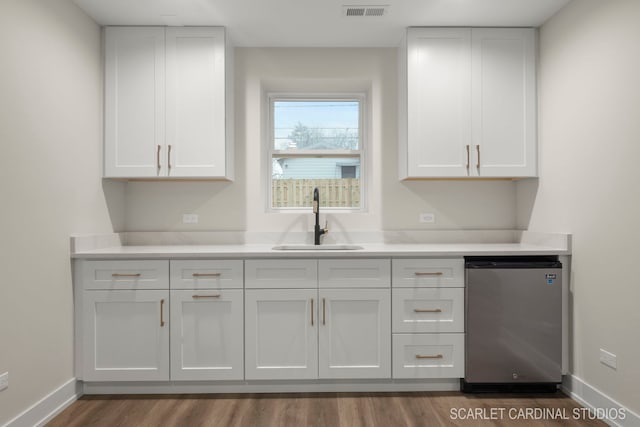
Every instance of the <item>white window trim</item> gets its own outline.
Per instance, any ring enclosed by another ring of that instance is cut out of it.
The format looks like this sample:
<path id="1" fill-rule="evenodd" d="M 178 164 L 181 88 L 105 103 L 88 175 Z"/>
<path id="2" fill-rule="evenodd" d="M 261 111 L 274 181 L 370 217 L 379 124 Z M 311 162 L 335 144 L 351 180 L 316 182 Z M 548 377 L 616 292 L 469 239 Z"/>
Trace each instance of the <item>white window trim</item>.
<path id="1" fill-rule="evenodd" d="M 307 151 L 299 150 L 294 153 L 301 156 L 310 155 L 325 157 L 347 157 L 360 158 L 360 207 L 322 207 L 322 212 L 331 213 L 368 213 L 368 193 L 367 188 L 370 166 L 367 162 L 367 153 L 369 145 L 367 122 L 368 109 L 366 92 L 318 93 L 288 93 L 278 92 L 276 93 L 267 93 L 266 99 L 267 105 L 267 118 L 266 135 L 264 139 L 267 148 L 265 161 L 266 165 L 265 169 L 266 173 L 265 181 L 266 207 L 265 212 L 270 213 L 308 213 L 310 208 L 302 207 L 273 207 L 272 192 L 273 160 L 274 156 L 291 156 L 292 152 L 284 150 L 274 150 L 273 107 L 275 101 L 342 101 L 357 100 L 359 104 L 359 150 L 329 150 L 325 152 L 318 150 L 311 150 Z"/>

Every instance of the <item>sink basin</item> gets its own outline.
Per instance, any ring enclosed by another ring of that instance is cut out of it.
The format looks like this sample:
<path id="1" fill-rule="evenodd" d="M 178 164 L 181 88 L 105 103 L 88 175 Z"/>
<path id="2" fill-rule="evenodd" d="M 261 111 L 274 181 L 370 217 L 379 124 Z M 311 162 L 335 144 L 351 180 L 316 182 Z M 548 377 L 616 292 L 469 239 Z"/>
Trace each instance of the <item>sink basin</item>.
<path id="1" fill-rule="evenodd" d="M 364 248 L 361 246 L 349 244 L 331 244 L 321 245 L 299 244 L 291 244 L 289 245 L 279 245 L 272 248 L 274 250 L 292 251 L 301 250 L 360 250 Z"/>

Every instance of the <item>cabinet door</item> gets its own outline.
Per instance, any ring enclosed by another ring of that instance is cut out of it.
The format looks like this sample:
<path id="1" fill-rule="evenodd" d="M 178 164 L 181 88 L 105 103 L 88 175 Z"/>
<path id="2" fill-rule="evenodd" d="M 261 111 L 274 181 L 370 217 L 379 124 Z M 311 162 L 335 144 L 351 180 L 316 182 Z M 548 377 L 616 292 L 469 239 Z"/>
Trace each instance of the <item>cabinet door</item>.
<path id="1" fill-rule="evenodd" d="M 472 67 L 473 83 L 473 120 L 472 124 L 473 146 L 472 174 L 487 177 L 519 177 L 536 176 L 536 113 L 535 52 L 535 29 L 473 29 Z"/>
<path id="2" fill-rule="evenodd" d="M 169 380 L 169 308 L 168 291 L 152 290 L 140 291 L 84 291 L 83 318 L 84 371 L 83 381 L 128 381 Z"/>
<path id="3" fill-rule="evenodd" d="M 225 41 L 223 28 L 205 28 L 169 27 L 166 31 L 166 73 L 167 80 L 166 97 L 167 167 L 169 176 L 180 177 L 225 177 Z"/>
<path id="4" fill-rule="evenodd" d="M 409 30 L 407 44 L 407 71 L 408 85 L 407 90 L 408 112 L 408 177 L 463 177 L 468 175 L 468 163 L 467 149 L 471 139 L 471 30 L 467 28 L 413 28 Z"/>
<path id="5" fill-rule="evenodd" d="M 152 177 L 166 175 L 166 169 L 161 163 L 165 156 L 164 148 L 165 144 L 165 93 L 165 64 L 164 29 L 152 27 L 108 27 L 105 31 L 106 38 L 105 79 L 105 154 L 104 177 Z"/>
<path id="6" fill-rule="evenodd" d="M 171 292 L 171 380 L 242 380 L 244 375 L 243 368 L 243 290 L 204 291 L 200 290 L 177 290 Z"/>
<path id="7" fill-rule="evenodd" d="M 245 295 L 245 376 L 247 380 L 268 379 L 316 379 L 318 350 L 317 331 L 317 289 L 288 289 L 286 290 L 246 290 Z"/>
<path id="8" fill-rule="evenodd" d="M 343 289 L 341 290 L 321 290 L 319 294 L 319 378 L 391 378 L 391 348 L 390 289 Z"/>

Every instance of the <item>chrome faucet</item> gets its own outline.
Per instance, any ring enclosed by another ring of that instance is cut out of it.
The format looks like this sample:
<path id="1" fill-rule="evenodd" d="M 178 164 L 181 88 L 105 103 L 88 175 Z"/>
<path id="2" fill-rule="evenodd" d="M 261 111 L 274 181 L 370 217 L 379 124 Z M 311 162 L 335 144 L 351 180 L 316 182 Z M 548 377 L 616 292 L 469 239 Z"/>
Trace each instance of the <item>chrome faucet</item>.
<path id="1" fill-rule="evenodd" d="M 313 212 L 315 215 L 314 240 L 314 245 L 320 245 L 320 236 L 324 234 L 328 233 L 327 222 L 325 220 L 325 227 L 321 230 L 319 223 L 319 191 L 317 187 L 313 190 Z"/>

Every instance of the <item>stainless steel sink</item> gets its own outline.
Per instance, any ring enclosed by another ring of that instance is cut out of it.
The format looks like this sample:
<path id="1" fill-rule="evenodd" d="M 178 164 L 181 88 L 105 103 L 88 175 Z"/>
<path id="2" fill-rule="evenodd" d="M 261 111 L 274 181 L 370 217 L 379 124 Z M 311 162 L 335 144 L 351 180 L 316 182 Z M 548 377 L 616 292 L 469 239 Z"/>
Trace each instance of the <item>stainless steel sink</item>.
<path id="1" fill-rule="evenodd" d="M 288 245 L 279 245 L 272 248 L 274 250 L 292 251 L 311 250 L 358 250 L 365 249 L 361 246 L 349 244 L 331 244 L 321 245 L 299 244 L 290 244 Z"/>

